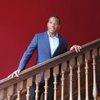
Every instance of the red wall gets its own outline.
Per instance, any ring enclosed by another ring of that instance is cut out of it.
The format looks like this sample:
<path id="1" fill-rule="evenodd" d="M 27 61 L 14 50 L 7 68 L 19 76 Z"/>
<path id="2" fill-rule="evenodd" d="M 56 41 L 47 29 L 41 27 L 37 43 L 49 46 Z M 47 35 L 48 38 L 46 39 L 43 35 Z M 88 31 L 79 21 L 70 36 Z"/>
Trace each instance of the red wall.
<path id="1" fill-rule="evenodd" d="M 61 28 L 59 29 L 59 33 L 67 39 L 68 39 L 69 43 L 69 47 L 74 44 L 77 44 L 82 45 L 86 43 L 94 40 L 98 38 L 100 38 L 100 28 L 99 30 L 100 24 L 100 5 L 99 7 L 100 1 L 98 0 L 50 0 L 1 0 L 0 3 L 0 68 L 1 66 L 0 73 L 0 79 L 7 77 L 10 73 L 17 69 L 19 62 L 23 53 L 30 42 L 35 33 L 40 32 L 46 31 L 47 27 L 46 26 L 49 16 L 56 14 L 57 15 L 61 18 Z M 34 65 L 35 59 L 35 54 L 34 56 L 31 60 L 27 66 L 28 67 Z"/>

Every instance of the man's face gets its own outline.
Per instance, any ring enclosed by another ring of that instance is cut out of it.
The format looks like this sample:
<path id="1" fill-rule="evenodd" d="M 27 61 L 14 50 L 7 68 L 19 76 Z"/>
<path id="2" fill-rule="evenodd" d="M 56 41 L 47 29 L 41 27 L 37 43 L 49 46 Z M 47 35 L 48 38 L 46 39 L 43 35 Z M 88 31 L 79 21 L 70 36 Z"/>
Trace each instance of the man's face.
<path id="1" fill-rule="evenodd" d="M 51 17 L 48 22 L 47 25 L 48 30 L 50 34 L 55 34 L 59 28 L 60 26 L 58 19 L 54 17 Z"/>

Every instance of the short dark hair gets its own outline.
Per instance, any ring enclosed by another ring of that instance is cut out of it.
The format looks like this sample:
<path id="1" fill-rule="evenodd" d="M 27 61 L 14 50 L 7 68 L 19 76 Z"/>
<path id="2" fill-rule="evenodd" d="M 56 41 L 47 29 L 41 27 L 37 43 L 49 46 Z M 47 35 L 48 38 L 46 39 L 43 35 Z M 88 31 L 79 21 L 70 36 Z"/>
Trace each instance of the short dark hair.
<path id="1" fill-rule="evenodd" d="M 58 19 L 58 23 L 60 24 L 60 19 L 57 15 L 53 15 L 48 18 L 50 19 L 52 17 L 54 17 Z"/>

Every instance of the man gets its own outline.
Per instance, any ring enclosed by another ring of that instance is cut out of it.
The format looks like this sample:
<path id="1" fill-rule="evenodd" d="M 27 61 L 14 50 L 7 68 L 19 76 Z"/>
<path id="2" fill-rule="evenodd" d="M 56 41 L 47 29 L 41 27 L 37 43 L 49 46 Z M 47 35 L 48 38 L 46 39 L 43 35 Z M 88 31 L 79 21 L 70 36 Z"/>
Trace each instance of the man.
<path id="1" fill-rule="evenodd" d="M 59 35 L 57 31 L 60 27 L 60 18 L 57 16 L 51 16 L 49 19 L 47 25 L 47 29 L 49 29 L 45 32 L 40 33 L 35 35 L 27 49 L 24 53 L 20 62 L 18 69 L 12 73 L 12 74 L 8 76 L 10 77 L 17 76 L 18 78 L 18 74 L 23 70 L 30 59 L 32 55 L 35 50 L 37 51 L 37 57 L 36 64 L 37 64 L 50 59 L 51 58 L 61 54 L 65 52 L 66 52 L 68 43 L 66 39 L 65 39 L 61 36 Z M 51 73 L 49 81 L 48 96 L 48 100 L 53 100 L 53 74 L 51 70 Z M 30 91 L 31 97 L 30 95 L 30 100 L 35 100 L 35 84 L 34 82 L 35 76 L 33 76 L 34 80 L 33 78 L 33 84 Z M 39 98 L 41 94 L 43 89 L 44 88 L 41 88 L 42 87 L 44 86 L 44 72 L 41 72 L 41 79 L 42 79 L 40 84 L 40 91 Z M 74 51 L 79 52 L 81 48 L 80 46 L 76 45 L 73 46 L 69 49 L 72 50 L 76 50 Z"/>

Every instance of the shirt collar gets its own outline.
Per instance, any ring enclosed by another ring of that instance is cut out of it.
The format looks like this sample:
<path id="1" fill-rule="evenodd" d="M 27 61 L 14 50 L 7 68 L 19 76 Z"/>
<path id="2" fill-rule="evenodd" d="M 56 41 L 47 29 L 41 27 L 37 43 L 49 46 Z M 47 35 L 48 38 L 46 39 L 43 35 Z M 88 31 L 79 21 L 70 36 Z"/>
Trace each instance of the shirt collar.
<path id="1" fill-rule="evenodd" d="M 56 31 L 56 35 L 53 37 L 58 38 L 58 33 Z M 50 38 L 50 34 L 48 30 L 47 33 Z"/>

